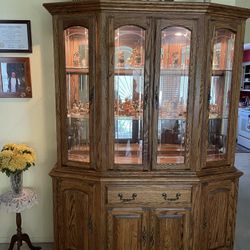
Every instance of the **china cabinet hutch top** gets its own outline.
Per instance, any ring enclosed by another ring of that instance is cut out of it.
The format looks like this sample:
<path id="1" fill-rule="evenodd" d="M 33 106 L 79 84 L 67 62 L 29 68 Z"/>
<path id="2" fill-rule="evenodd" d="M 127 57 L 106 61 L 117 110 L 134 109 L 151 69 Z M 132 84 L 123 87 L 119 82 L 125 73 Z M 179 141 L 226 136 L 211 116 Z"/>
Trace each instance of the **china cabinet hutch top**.
<path id="1" fill-rule="evenodd" d="M 184 3 L 168 1 L 148 1 L 88 0 L 70 2 L 43 4 L 53 16 L 56 96 L 57 132 L 57 163 L 51 174 L 53 180 L 54 202 L 55 249 L 121 250 L 172 249 L 192 250 L 233 249 L 234 230 L 236 210 L 238 181 L 241 174 L 234 166 L 234 152 L 236 135 L 237 111 L 239 97 L 242 54 L 245 21 L 250 15 L 250 10 L 235 7 L 209 3 Z"/>
<path id="2" fill-rule="evenodd" d="M 221 167 L 232 167 L 234 159 L 235 134 L 240 66 L 239 60 L 242 54 L 242 44 L 244 32 L 244 21 L 250 14 L 249 10 L 234 7 L 208 3 L 183 3 L 156 1 L 141 1 L 91 0 L 60 3 L 43 4 L 54 15 L 56 68 L 58 152 L 58 167 L 65 166 L 77 167 L 88 170 L 105 171 L 122 170 L 151 172 L 161 170 L 176 171 L 187 170 L 192 171 L 211 170 Z"/>

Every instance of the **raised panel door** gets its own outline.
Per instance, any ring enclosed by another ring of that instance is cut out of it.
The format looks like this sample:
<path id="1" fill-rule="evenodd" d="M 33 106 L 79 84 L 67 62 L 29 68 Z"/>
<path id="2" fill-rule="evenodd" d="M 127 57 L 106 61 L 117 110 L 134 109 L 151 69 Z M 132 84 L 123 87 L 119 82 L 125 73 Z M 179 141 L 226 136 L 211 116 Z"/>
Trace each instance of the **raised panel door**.
<path id="1" fill-rule="evenodd" d="M 205 206 L 205 212 L 204 225 L 206 228 L 204 232 L 205 239 L 204 243 L 206 244 L 205 248 L 210 250 L 215 249 L 232 249 L 233 238 L 234 228 L 235 204 L 233 192 L 234 188 L 232 181 L 227 181 L 222 183 L 213 183 L 208 186 L 206 199 Z"/>
<path id="2" fill-rule="evenodd" d="M 60 192 L 61 204 L 58 204 L 58 221 L 60 225 L 59 230 L 59 237 L 60 241 L 59 245 L 59 249 L 76 250 L 89 250 L 94 249 L 93 241 L 94 227 L 92 214 L 93 208 L 93 195 L 91 191 L 89 186 L 77 182 L 63 181 L 60 188 Z"/>
<path id="3" fill-rule="evenodd" d="M 108 231 L 108 243 L 107 250 L 147 250 L 147 229 L 148 228 L 147 223 L 147 212 L 140 208 L 136 208 L 132 209 L 128 208 L 112 208 L 108 210 L 107 233 Z"/>
<path id="4" fill-rule="evenodd" d="M 190 209 L 156 209 L 151 212 L 151 221 L 150 219 L 151 226 L 151 230 L 149 240 L 149 249 L 154 250 L 185 250 L 190 249 L 189 244 L 191 242 L 190 237 Z"/>

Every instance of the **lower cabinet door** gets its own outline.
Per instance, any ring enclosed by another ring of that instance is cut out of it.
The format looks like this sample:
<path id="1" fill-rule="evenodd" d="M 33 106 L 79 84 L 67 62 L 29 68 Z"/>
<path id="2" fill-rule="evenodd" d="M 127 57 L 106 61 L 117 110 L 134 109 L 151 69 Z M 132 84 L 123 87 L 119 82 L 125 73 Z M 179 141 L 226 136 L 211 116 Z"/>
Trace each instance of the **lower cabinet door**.
<path id="1" fill-rule="evenodd" d="M 237 191 L 237 183 L 232 181 L 223 181 L 225 182 L 212 183 L 208 184 L 206 188 L 206 195 L 204 217 L 204 239 L 203 241 L 205 245 L 204 248 L 209 250 L 216 249 L 222 249 L 224 250 L 229 249 L 233 249 L 234 230 L 236 209 Z"/>
<path id="2" fill-rule="evenodd" d="M 148 218 L 148 212 L 140 208 L 111 208 L 108 209 L 107 232 L 108 239 L 107 246 L 107 250 L 145 250 L 149 248 L 147 248 L 148 224 L 147 220 Z"/>
<path id="3" fill-rule="evenodd" d="M 95 249 L 93 242 L 93 238 L 94 230 L 92 213 L 93 209 L 93 195 L 91 187 L 82 183 L 75 181 L 62 181 L 59 187 L 60 200 L 60 204 L 57 204 L 57 212 L 58 210 L 57 223 L 60 227 L 57 229 L 59 242 L 59 250 L 91 250 Z"/>
<path id="4" fill-rule="evenodd" d="M 173 209 L 167 208 L 169 209 L 156 209 L 151 211 L 150 221 L 150 225 L 151 231 L 150 229 L 149 244 L 149 249 L 154 250 L 186 250 L 190 249 L 190 245 L 192 241 L 190 233 L 190 209 Z"/>

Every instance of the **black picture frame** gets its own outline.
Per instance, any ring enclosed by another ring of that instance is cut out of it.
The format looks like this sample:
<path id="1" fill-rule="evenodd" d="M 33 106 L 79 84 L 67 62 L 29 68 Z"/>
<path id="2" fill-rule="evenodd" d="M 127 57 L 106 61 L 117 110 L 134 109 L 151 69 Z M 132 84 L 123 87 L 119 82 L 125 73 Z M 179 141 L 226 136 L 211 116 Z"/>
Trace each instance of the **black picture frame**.
<path id="1" fill-rule="evenodd" d="M 31 29 L 31 25 L 30 20 L 0 20 L 0 53 L 32 53 L 32 44 Z"/>

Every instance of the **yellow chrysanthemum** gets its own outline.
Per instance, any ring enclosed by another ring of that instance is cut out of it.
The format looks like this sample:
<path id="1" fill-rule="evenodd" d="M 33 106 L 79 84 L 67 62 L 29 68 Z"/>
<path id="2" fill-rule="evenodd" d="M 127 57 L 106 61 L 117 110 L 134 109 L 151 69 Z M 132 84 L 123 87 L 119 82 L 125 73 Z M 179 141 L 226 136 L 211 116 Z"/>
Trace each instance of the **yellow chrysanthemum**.
<path id="1" fill-rule="evenodd" d="M 5 144 L 0 154 L 0 167 L 1 171 L 6 173 L 8 176 L 10 172 L 11 173 L 18 171 L 22 171 L 28 169 L 31 165 L 35 165 L 36 156 L 34 150 L 30 147 L 28 145 L 22 144 Z"/>
<path id="2" fill-rule="evenodd" d="M 23 154 L 23 157 L 27 163 L 33 164 L 35 161 L 34 157 L 30 154 Z"/>

